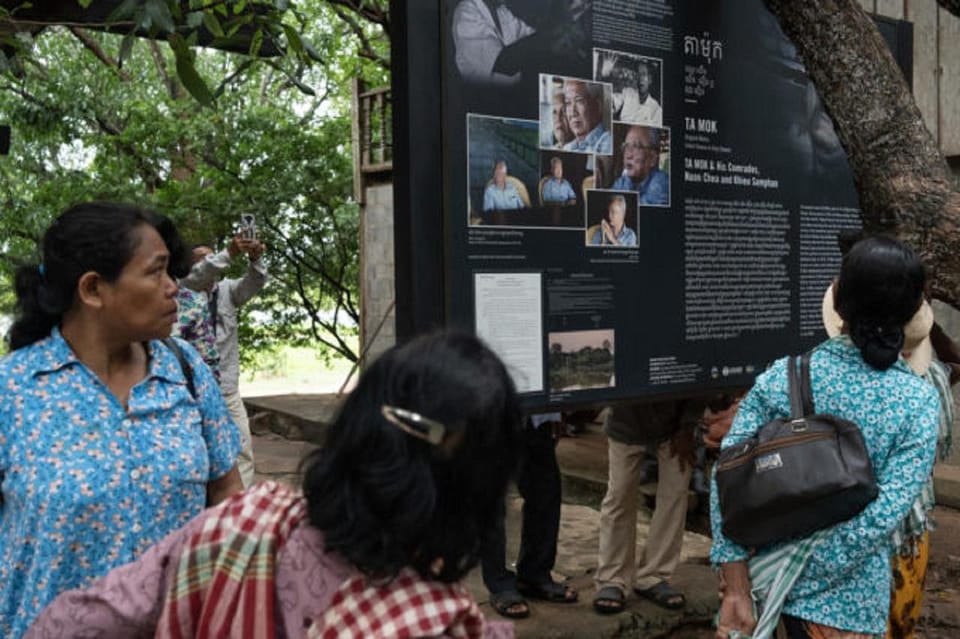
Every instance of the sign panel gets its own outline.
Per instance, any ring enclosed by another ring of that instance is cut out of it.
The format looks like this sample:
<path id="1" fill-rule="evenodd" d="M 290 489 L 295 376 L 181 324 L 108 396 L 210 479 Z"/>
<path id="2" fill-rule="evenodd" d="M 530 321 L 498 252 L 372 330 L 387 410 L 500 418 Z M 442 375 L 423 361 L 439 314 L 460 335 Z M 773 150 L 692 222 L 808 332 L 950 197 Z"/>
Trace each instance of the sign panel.
<path id="1" fill-rule="evenodd" d="M 747 385 L 772 359 L 808 348 L 824 337 L 820 321 L 820 299 L 839 266 L 838 232 L 860 227 L 852 175 L 831 123 L 792 46 L 760 0 L 708 3 L 691 0 L 440 0 L 440 158 L 415 148 L 412 132 L 409 162 L 441 162 L 446 323 L 478 330 L 514 366 L 529 408 L 559 406 Z"/>

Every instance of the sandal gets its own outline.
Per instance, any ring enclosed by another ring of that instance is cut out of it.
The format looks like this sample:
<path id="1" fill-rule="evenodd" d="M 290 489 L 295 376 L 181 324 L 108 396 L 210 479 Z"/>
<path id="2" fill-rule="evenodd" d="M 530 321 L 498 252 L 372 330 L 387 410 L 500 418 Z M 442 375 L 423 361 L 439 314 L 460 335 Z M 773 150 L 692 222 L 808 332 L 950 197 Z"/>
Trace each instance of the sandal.
<path id="1" fill-rule="evenodd" d="M 644 589 L 634 587 L 635 593 L 644 598 L 666 609 L 676 610 L 684 607 L 686 603 L 685 595 L 677 590 L 668 581 L 661 581 L 650 588 Z"/>
<path id="2" fill-rule="evenodd" d="M 593 599 L 593 606 L 596 612 L 600 614 L 615 614 L 623 611 L 625 607 L 625 597 L 623 592 L 618 586 L 604 586 L 598 590 Z"/>
<path id="3" fill-rule="evenodd" d="M 490 593 L 489 602 L 492 608 L 500 615 L 506 618 L 515 619 L 522 619 L 528 617 L 530 613 L 530 609 L 525 599 L 515 590 L 506 590 L 498 593 Z"/>
<path id="4" fill-rule="evenodd" d="M 517 580 L 517 591 L 524 596 L 530 599 L 541 600 L 554 603 L 575 603 L 578 599 L 578 595 L 577 591 L 562 584 L 552 581 L 536 584 L 525 582 Z"/>

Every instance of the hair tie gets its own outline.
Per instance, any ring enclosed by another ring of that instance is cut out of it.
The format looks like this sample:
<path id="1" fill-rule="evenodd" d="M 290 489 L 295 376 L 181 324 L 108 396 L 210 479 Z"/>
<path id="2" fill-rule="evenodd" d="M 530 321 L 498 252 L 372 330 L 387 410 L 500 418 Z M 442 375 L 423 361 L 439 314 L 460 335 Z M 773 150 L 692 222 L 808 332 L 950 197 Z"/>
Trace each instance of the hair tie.
<path id="1" fill-rule="evenodd" d="M 44 263 L 41 262 L 38 266 L 38 270 L 41 277 L 45 277 L 45 267 Z"/>

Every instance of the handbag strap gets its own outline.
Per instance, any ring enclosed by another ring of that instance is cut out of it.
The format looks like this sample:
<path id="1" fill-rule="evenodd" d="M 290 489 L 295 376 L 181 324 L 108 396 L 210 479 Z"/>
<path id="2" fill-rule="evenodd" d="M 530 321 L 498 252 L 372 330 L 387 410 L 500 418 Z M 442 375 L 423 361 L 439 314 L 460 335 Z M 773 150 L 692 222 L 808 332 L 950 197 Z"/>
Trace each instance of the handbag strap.
<path id="1" fill-rule="evenodd" d="M 797 356 L 790 356 L 787 363 L 788 385 L 791 413 L 791 418 L 797 419 L 806 416 L 804 410 L 805 406 L 802 396 L 802 385 L 797 369 Z"/>
<path id="2" fill-rule="evenodd" d="M 810 367 L 811 353 L 806 351 L 801 358 L 800 363 L 800 399 L 802 403 L 803 416 L 813 415 L 815 412 L 810 374 Z"/>

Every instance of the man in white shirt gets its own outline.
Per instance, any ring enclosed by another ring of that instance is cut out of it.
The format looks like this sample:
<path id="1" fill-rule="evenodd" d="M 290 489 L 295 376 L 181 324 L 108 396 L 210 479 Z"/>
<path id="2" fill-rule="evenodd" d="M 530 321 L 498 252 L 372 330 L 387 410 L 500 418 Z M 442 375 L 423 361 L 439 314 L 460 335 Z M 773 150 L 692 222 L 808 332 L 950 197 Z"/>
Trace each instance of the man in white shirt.
<path id="1" fill-rule="evenodd" d="M 620 101 L 618 116 L 614 119 L 637 124 L 652 124 L 658 126 L 662 124 L 662 111 L 660 105 L 650 94 L 652 75 L 646 62 L 641 60 L 637 65 L 635 73 L 631 73 L 625 68 L 621 71 L 627 71 L 619 96 L 614 95 L 614 104 L 615 110 Z"/>

